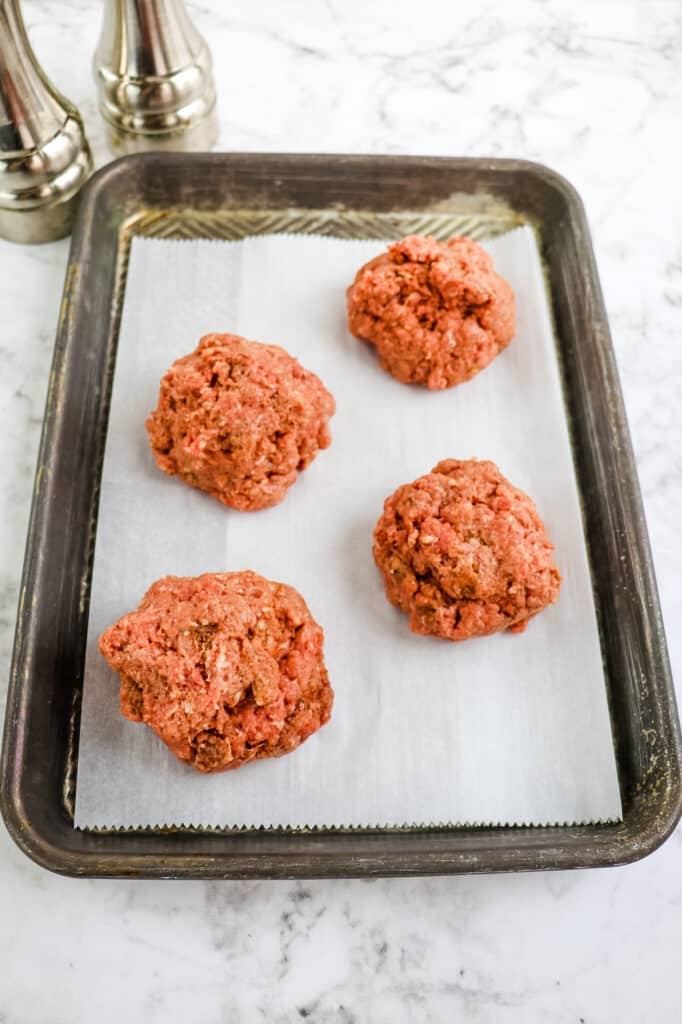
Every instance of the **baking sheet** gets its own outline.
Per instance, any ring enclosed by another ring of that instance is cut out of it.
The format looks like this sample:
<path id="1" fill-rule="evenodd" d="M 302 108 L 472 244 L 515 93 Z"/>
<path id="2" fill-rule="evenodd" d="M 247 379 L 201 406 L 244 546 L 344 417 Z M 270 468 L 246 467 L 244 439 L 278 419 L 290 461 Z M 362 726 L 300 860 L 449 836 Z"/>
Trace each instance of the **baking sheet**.
<path id="1" fill-rule="evenodd" d="M 621 809 L 593 600 L 559 377 L 537 248 L 531 230 L 523 227 L 487 245 L 517 294 L 518 330 L 513 345 L 474 381 L 448 392 L 432 393 L 400 385 L 380 370 L 371 349 L 348 336 L 343 293 L 359 265 L 382 249 L 381 243 L 301 236 L 258 236 L 239 242 L 176 242 L 134 238 L 123 312 L 102 483 L 82 709 L 75 816 L 76 826 L 212 825 L 219 826 L 389 826 L 456 823 L 571 823 L 618 819 Z M 337 698 L 331 723 L 291 756 L 214 777 L 204 777 L 176 761 L 149 730 L 124 720 L 118 712 L 117 679 L 96 651 L 96 637 L 116 617 L 136 606 L 148 584 L 161 575 L 250 568 L 298 587 L 326 632 L 326 659 Z M 371 556 L 372 530 L 386 495 L 446 457 L 492 457 L 509 478 L 533 496 L 553 538 L 564 583 L 558 604 L 535 619 L 521 636 L 501 635 L 454 646 L 408 633 L 404 616 L 389 606 Z M 262 513 L 239 514 L 163 475 L 154 466 L 143 423 L 155 403 L 159 379 L 174 358 L 192 349 L 202 332 L 226 329 L 282 345 L 319 374 L 337 398 L 333 445 L 305 472 L 282 505 Z"/>

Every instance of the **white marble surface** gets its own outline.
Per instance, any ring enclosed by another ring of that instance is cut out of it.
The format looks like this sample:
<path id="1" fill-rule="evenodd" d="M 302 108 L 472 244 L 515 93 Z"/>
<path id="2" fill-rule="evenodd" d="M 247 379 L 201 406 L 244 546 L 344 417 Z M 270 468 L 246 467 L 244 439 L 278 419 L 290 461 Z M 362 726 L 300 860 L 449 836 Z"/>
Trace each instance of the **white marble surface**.
<path id="1" fill-rule="evenodd" d="M 682 154 L 682 8 L 677 0 L 600 0 L 456 4 L 449 0 L 325 0 L 202 0 L 191 8 L 214 50 L 221 103 L 221 148 L 516 156 L 542 160 L 567 175 L 583 195 L 591 222 L 641 476 L 674 670 L 682 671 L 682 547 L 679 539 L 682 505 L 682 211 L 678 171 Z M 0 828 L 0 1023 L 67 1024 L 196 1019 L 205 1022 L 441 1022 L 671 1022 L 680 1020 L 679 950 L 682 939 L 682 831 L 641 864 L 609 871 L 479 878 L 245 884 L 94 882 L 55 878 L 26 861 Z M 5 685 L 36 452 L 67 249 L 62 242 L 32 249 L 0 244 L 0 451 L 2 510 L 0 521 L 0 689 Z M 106 159 L 90 74 L 90 59 L 98 31 L 99 5 L 82 0 L 25 0 L 26 17 L 36 49 L 47 71 L 83 112 L 99 163 Z"/>

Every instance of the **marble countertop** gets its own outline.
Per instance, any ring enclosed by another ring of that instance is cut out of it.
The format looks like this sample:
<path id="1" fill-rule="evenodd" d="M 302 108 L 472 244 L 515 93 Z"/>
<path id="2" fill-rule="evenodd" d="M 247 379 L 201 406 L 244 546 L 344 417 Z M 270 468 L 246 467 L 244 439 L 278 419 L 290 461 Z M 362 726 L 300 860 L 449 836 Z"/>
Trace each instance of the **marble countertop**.
<path id="1" fill-rule="evenodd" d="M 679 201 L 682 11 L 677 0 L 625 0 L 588 5 L 569 0 L 520 0 L 459 5 L 441 0 L 326 1 L 315 4 L 301 0 L 201 0 L 188 6 L 211 43 L 216 63 L 223 149 L 412 153 L 524 157 L 545 162 L 570 178 L 584 198 L 594 238 L 642 484 L 674 671 L 682 672 L 682 547 L 679 538 L 682 516 L 682 208 Z M 0 1021 L 4 1024 L 159 1021 L 190 1018 L 205 1022 L 420 1022 L 451 1021 L 583 1024 L 679 1021 L 679 952 L 682 941 L 682 830 L 641 864 L 606 871 L 487 877 L 294 883 L 190 883 L 67 880 L 52 876 L 26 860 L 0 828 Z M 31 249 L 0 242 L 0 495 L 0 690 L 4 696 L 36 454 L 68 246 L 64 241 Z M 98 5 L 82 0 L 25 0 L 25 15 L 35 49 L 48 74 L 83 113 L 98 164 L 107 159 L 89 66 L 100 23 Z"/>

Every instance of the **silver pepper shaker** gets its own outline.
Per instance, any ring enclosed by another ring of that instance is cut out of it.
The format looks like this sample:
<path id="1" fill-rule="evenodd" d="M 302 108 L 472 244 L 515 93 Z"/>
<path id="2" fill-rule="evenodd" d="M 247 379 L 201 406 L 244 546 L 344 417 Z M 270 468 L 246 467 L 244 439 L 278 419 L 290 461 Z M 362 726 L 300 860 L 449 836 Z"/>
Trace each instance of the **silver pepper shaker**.
<path id="1" fill-rule="evenodd" d="M 79 113 L 55 88 L 46 77 L 29 44 L 18 0 L 0 0 L 0 236 L 15 242 L 43 242 L 61 237 L 70 231 L 79 190 L 92 171 L 92 159 Z"/>
<path id="2" fill-rule="evenodd" d="M 105 0 L 104 22 L 94 61 L 100 111 L 106 124 L 109 142 L 113 152 L 126 153 L 142 150 L 207 150 L 214 144 L 217 136 L 216 105 L 211 56 L 207 45 L 192 23 L 181 0 Z"/>

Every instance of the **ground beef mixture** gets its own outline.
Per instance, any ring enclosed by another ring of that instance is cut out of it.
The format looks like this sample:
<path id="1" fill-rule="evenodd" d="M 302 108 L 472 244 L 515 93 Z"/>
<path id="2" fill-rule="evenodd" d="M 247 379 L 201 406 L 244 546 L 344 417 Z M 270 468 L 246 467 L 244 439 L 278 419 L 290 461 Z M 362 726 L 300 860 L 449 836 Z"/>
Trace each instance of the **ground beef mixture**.
<path id="1" fill-rule="evenodd" d="M 149 725 L 178 758 L 205 773 L 237 768 L 254 759 L 279 756 L 293 750 L 330 719 L 333 696 L 323 658 L 323 630 L 314 620 L 297 590 L 247 571 L 185 578 L 169 576 L 151 585 L 137 610 L 124 616 L 102 634 L 99 641 L 100 652 L 121 677 L 120 699 L 123 716 Z"/>
<path id="2" fill-rule="evenodd" d="M 230 334 L 210 334 L 201 339 L 196 351 L 175 361 L 161 381 L 158 405 L 146 423 L 156 462 L 163 471 L 211 494 L 226 505 L 245 511 L 262 509 L 279 503 L 298 476 L 331 441 L 328 422 L 335 410 L 334 399 L 315 374 L 303 368 L 298 361 L 278 346 L 261 344 Z"/>
<path id="3" fill-rule="evenodd" d="M 484 249 L 470 238 L 458 237 L 444 243 L 430 237 L 410 236 L 389 246 L 387 251 L 360 268 L 347 294 L 348 321 L 351 333 L 376 347 L 382 367 L 402 383 L 423 385 L 430 389 L 443 389 L 464 382 L 486 367 L 512 340 L 515 329 L 515 303 L 511 285 L 494 271 L 492 259 Z"/>
<path id="4" fill-rule="evenodd" d="M 486 635 L 502 630 L 523 631 L 529 619 L 558 598 L 561 579 L 552 557 L 553 548 L 532 500 L 503 477 L 494 462 L 474 460 L 444 460 L 430 473 L 400 488 L 387 499 L 374 533 L 374 558 L 384 578 L 387 597 L 391 603 L 409 615 L 409 626 L 414 632 L 455 641 Z"/>

